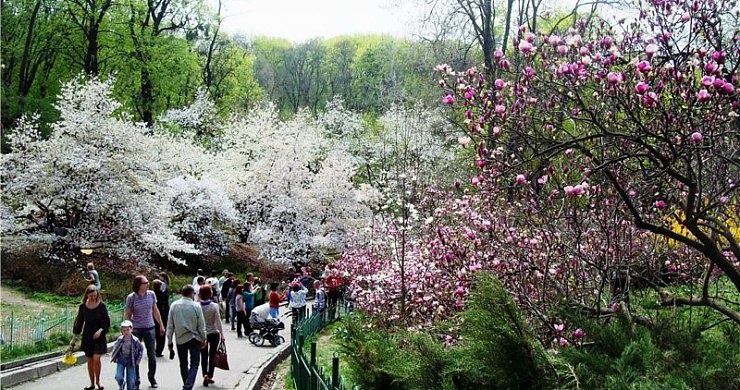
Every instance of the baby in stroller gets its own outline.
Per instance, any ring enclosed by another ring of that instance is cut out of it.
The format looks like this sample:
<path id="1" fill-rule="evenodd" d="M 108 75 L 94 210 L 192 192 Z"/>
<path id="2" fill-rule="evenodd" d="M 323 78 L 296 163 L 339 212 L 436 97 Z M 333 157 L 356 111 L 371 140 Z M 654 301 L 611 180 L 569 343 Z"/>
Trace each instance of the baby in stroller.
<path id="1" fill-rule="evenodd" d="M 248 339 L 253 345 L 262 346 L 266 339 L 271 345 L 276 346 L 282 344 L 285 340 L 278 332 L 286 327 L 279 319 L 270 317 L 269 312 L 269 303 L 265 303 L 254 308 L 251 313 L 249 320 L 252 331 L 249 335 Z"/>

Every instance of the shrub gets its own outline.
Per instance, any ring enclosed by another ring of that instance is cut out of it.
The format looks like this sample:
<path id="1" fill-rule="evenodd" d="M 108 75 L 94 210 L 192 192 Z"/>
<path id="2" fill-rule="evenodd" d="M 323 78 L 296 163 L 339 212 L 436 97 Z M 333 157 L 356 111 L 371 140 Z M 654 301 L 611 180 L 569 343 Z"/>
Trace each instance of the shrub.
<path id="1" fill-rule="evenodd" d="M 577 319 L 588 336 L 588 343 L 581 348 L 570 347 L 561 350 L 559 358 L 573 366 L 583 388 L 590 389 L 740 389 L 740 346 L 736 339 L 738 331 L 734 324 L 724 323 L 701 334 L 680 329 L 674 322 L 667 318 L 658 318 L 655 326 L 651 328 L 636 325 L 625 318 L 619 317 L 605 323 L 585 318 Z"/>

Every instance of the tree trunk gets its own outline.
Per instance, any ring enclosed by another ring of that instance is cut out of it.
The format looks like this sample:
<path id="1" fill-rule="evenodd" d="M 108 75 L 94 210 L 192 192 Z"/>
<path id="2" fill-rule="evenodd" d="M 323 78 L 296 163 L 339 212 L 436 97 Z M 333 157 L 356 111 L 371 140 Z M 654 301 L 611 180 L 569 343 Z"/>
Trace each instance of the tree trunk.
<path id="1" fill-rule="evenodd" d="M 36 74 L 29 72 L 30 55 L 31 47 L 33 44 L 33 37 L 36 20 L 41 6 L 41 1 L 37 1 L 31 14 L 29 22 L 28 29 L 25 41 L 23 53 L 20 65 L 20 73 L 18 91 L 19 97 L 24 98 L 30 90 L 33 80 L 32 75 Z"/>

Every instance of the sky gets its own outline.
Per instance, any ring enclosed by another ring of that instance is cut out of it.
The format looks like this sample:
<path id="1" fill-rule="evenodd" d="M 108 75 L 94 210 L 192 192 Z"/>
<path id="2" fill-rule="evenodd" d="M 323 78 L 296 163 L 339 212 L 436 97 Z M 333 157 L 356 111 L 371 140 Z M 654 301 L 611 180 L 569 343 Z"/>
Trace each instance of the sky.
<path id="1" fill-rule="evenodd" d="M 300 43 L 315 37 L 329 38 L 334 36 L 373 33 L 383 33 L 400 37 L 411 36 L 414 12 L 409 5 L 414 2 L 405 0 L 230 0 L 225 0 L 223 30 L 229 34 L 260 35 L 285 38 L 294 43 Z"/>

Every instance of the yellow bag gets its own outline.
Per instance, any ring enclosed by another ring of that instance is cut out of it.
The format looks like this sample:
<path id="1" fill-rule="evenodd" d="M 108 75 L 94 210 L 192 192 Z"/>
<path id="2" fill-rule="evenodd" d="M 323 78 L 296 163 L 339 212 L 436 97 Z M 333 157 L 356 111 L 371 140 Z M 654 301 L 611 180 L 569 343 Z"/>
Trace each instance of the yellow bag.
<path id="1" fill-rule="evenodd" d="M 75 365 L 77 360 L 76 356 L 72 353 L 66 353 L 63 357 L 61 361 L 65 364 L 68 365 Z"/>

